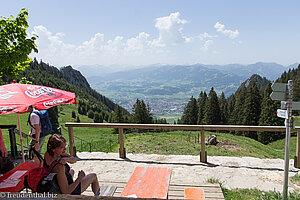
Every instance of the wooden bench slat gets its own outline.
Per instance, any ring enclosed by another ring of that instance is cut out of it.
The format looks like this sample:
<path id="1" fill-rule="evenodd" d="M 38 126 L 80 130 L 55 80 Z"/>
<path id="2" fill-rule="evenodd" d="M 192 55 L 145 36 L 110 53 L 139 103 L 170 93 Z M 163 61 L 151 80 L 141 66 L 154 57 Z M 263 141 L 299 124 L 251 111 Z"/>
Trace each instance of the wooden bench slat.
<path id="1" fill-rule="evenodd" d="M 117 188 L 116 186 L 108 185 L 102 185 L 104 186 L 100 186 L 100 195 L 98 196 L 113 196 L 113 195 L 115 192 Z"/>

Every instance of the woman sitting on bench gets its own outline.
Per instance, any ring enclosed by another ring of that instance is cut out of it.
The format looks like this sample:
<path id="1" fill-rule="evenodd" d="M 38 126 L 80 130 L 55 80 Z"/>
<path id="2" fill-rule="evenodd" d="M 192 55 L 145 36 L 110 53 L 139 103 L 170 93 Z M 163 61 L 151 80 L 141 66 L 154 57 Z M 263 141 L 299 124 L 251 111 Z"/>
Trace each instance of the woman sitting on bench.
<path id="1" fill-rule="evenodd" d="M 72 164 L 76 162 L 75 158 L 65 152 L 66 150 L 66 141 L 64 137 L 60 135 L 54 134 L 49 138 L 47 146 L 47 150 L 45 154 L 45 161 L 48 166 L 50 166 L 52 162 L 56 161 L 60 162 L 53 168 L 52 172 L 57 173 L 57 181 L 62 194 L 66 194 L 79 195 L 87 189 L 91 185 L 93 193 L 98 196 L 100 192 L 99 184 L 96 173 L 86 175 L 82 170 L 78 172 L 78 178 L 73 182 L 74 170 L 70 169 L 69 165 L 66 163 L 70 163 Z"/>

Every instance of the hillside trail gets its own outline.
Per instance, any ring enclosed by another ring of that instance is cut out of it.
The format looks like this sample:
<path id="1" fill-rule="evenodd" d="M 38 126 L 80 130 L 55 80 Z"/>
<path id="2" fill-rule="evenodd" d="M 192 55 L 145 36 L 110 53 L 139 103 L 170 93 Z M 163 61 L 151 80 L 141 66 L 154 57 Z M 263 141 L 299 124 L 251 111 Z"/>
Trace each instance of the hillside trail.
<path id="1" fill-rule="evenodd" d="M 189 155 L 168 155 L 146 154 L 127 154 L 125 159 L 119 158 L 119 153 L 87 152 L 78 152 L 77 155 L 80 160 L 71 166 L 77 171 L 83 170 L 87 173 L 96 173 L 100 182 L 103 181 L 120 181 L 127 182 L 134 170 L 136 166 L 153 167 L 168 167 L 172 168 L 171 183 L 174 184 L 178 183 L 203 184 L 208 183 L 208 180 L 217 180 L 226 188 L 230 189 L 241 188 L 256 188 L 265 191 L 278 191 L 282 193 L 284 176 L 284 160 L 280 159 L 263 159 L 251 157 L 237 157 L 215 156 L 208 156 L 207 163 L 200 163 L 200 157 Z M 297 174 L 300 175 L 300 169 L 293 168 L 293 160 L 290 160 L 289 171 L 289 178 Z M 300 183 L 296 184 L 289 181 L 289 191 L 300 190 Z"/>

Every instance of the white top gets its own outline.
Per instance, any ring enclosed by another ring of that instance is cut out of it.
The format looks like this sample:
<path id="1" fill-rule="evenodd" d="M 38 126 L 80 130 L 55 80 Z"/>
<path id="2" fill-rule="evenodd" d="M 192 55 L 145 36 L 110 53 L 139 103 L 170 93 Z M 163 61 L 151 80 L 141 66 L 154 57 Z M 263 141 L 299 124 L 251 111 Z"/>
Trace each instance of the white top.
<path id="1" fill-rule="evenodd" d="M 40 132 L 41 130 L 41 128 L 40 117 L 36 114 L 32 112 L 30 115 L 30 121 L 32 126 L 37 125 L 35 124 L 39 124 Z M 36 132 L 36 130 L 32 127 L 30 125 L 30 131 L 33 136 Z"/>

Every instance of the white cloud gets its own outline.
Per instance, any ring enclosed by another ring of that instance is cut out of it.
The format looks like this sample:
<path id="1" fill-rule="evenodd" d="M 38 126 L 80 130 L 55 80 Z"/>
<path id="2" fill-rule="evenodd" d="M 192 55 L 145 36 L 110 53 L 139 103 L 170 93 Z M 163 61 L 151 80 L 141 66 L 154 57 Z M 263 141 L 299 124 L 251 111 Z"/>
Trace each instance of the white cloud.
<path id="1" fill-rule="evenodd" d="M 210 46 L 214 43 L 212 40 L 209 40 L 205 41 L 205 42 L 202 49 L 205 51 L 207 51 Z"/>
<path id="2" fill-rule="evenodd" d="M 46 27 L 45 27 L 41 25 L 34 27 L 34 31 L 31 33 L 39 36 L 36 41 L 36 42 L 39 52 L 38 54 L 40 58 L 47 61 L 48 62 L 55 63 L 59 63 L 56 61 L 62 61 L 71 60 L 68 58 L 71 58 L 72 52 L 74 50 L 75 46 L 70 44 L 67 44 L 62 41 L 62 37 L 64 37 L 64 33 L 58 33 L 54 35 L 49 31 L 48 31 Z"/>
<path id="3" fill-rule="evenodd" d="M 168 16 L 164 17 L 156 18 L 156 22 L 155 26 L 157 29 L 159 33 L 159 38 L 155 40 L 154 41 L 153 45 L 157 46 L 161 46 L 172 45 L 187 42 L 191 41 L 190 40 L 190 39 L 183 35 L 182 31 L 183 29 L 183 25 L 187 23 L 187 21 L 179 18 L 181 13 L 177 12 L 176 13 L 172 13 Z"/>
<path id="4" fill-rule="evenodd" d="M 239 32 L 238 30 L 232 31 L 234 30 L 225 29 L 225 25 L 222 24 L 218 22 L 214 25 L 214 29 L 215 27 L 219 33 L 220 32 L 225 35 L 229 37 L 230 39 L 234 39 L 238 37 L 239 36 Z"/>
<path id="5" fill-rule="evenodd" d="M 149 37 L 150 35 L 144 32 L 140 32 L 139 35 L 134 38 L 131 38 L 126 41 L 126 50 L 127 52 L 134 51 L 143 51 L 145 49 L 150 47 L 151 45 L 151 41 L 149 41 Z"/>
<path id="6" fill-rule="evenodd" d="M 194 56 L 193 52 L 198 52 L 198 50 L 213 52 L 213 44 L 218 41 L 212 41 L 219 35 L 211 35 L 206 32 L 194 36 L 186 37 L 183 33 L 183 29 L 187 21 L 181 18 L 179 11 L 164 17 L 156 18 L 155 28 L 159 32 L 156 38 L 145 32 L 139 32 L 136 36 L 125 38 L 119 35 L 112 39 L 107 39 L 103 33 L 97 33 L 78 45 L 70 44 L 64 42 L 64 38 L 68 36 L 61 32 L 53 33 L 42 25 L 34 27 L 33 33 L 39 36 L 36 42 L 39 51 L 38 55 L 34 53 L 31 55 L 45 61 L 57 67 L 69 65 L 90 65 L 94 64 L 109 65 L 115 64 L 126 65 L 143 65 L 157 63 L 167 63 L 180 64 L 180 60 L 183 63 L 199 60 L 199 56 Z M 226 30 L 224 25 L 217 22 L 215 28 L 220 32 L 231 38 L 238 37 L 238 31 Z M 232 42 L 241 43 L 237 41 Z"/>
<path id="7" fill-rule="evenodd" d="M 216 38 L 219 36 L 216 35 L 212 36 L 214 35 L 210 35 L 206 32 L 204 32 L 204 33 L 197 36 L 197 38 L 198 38 L 202 41 L 208 38 Z"/>

